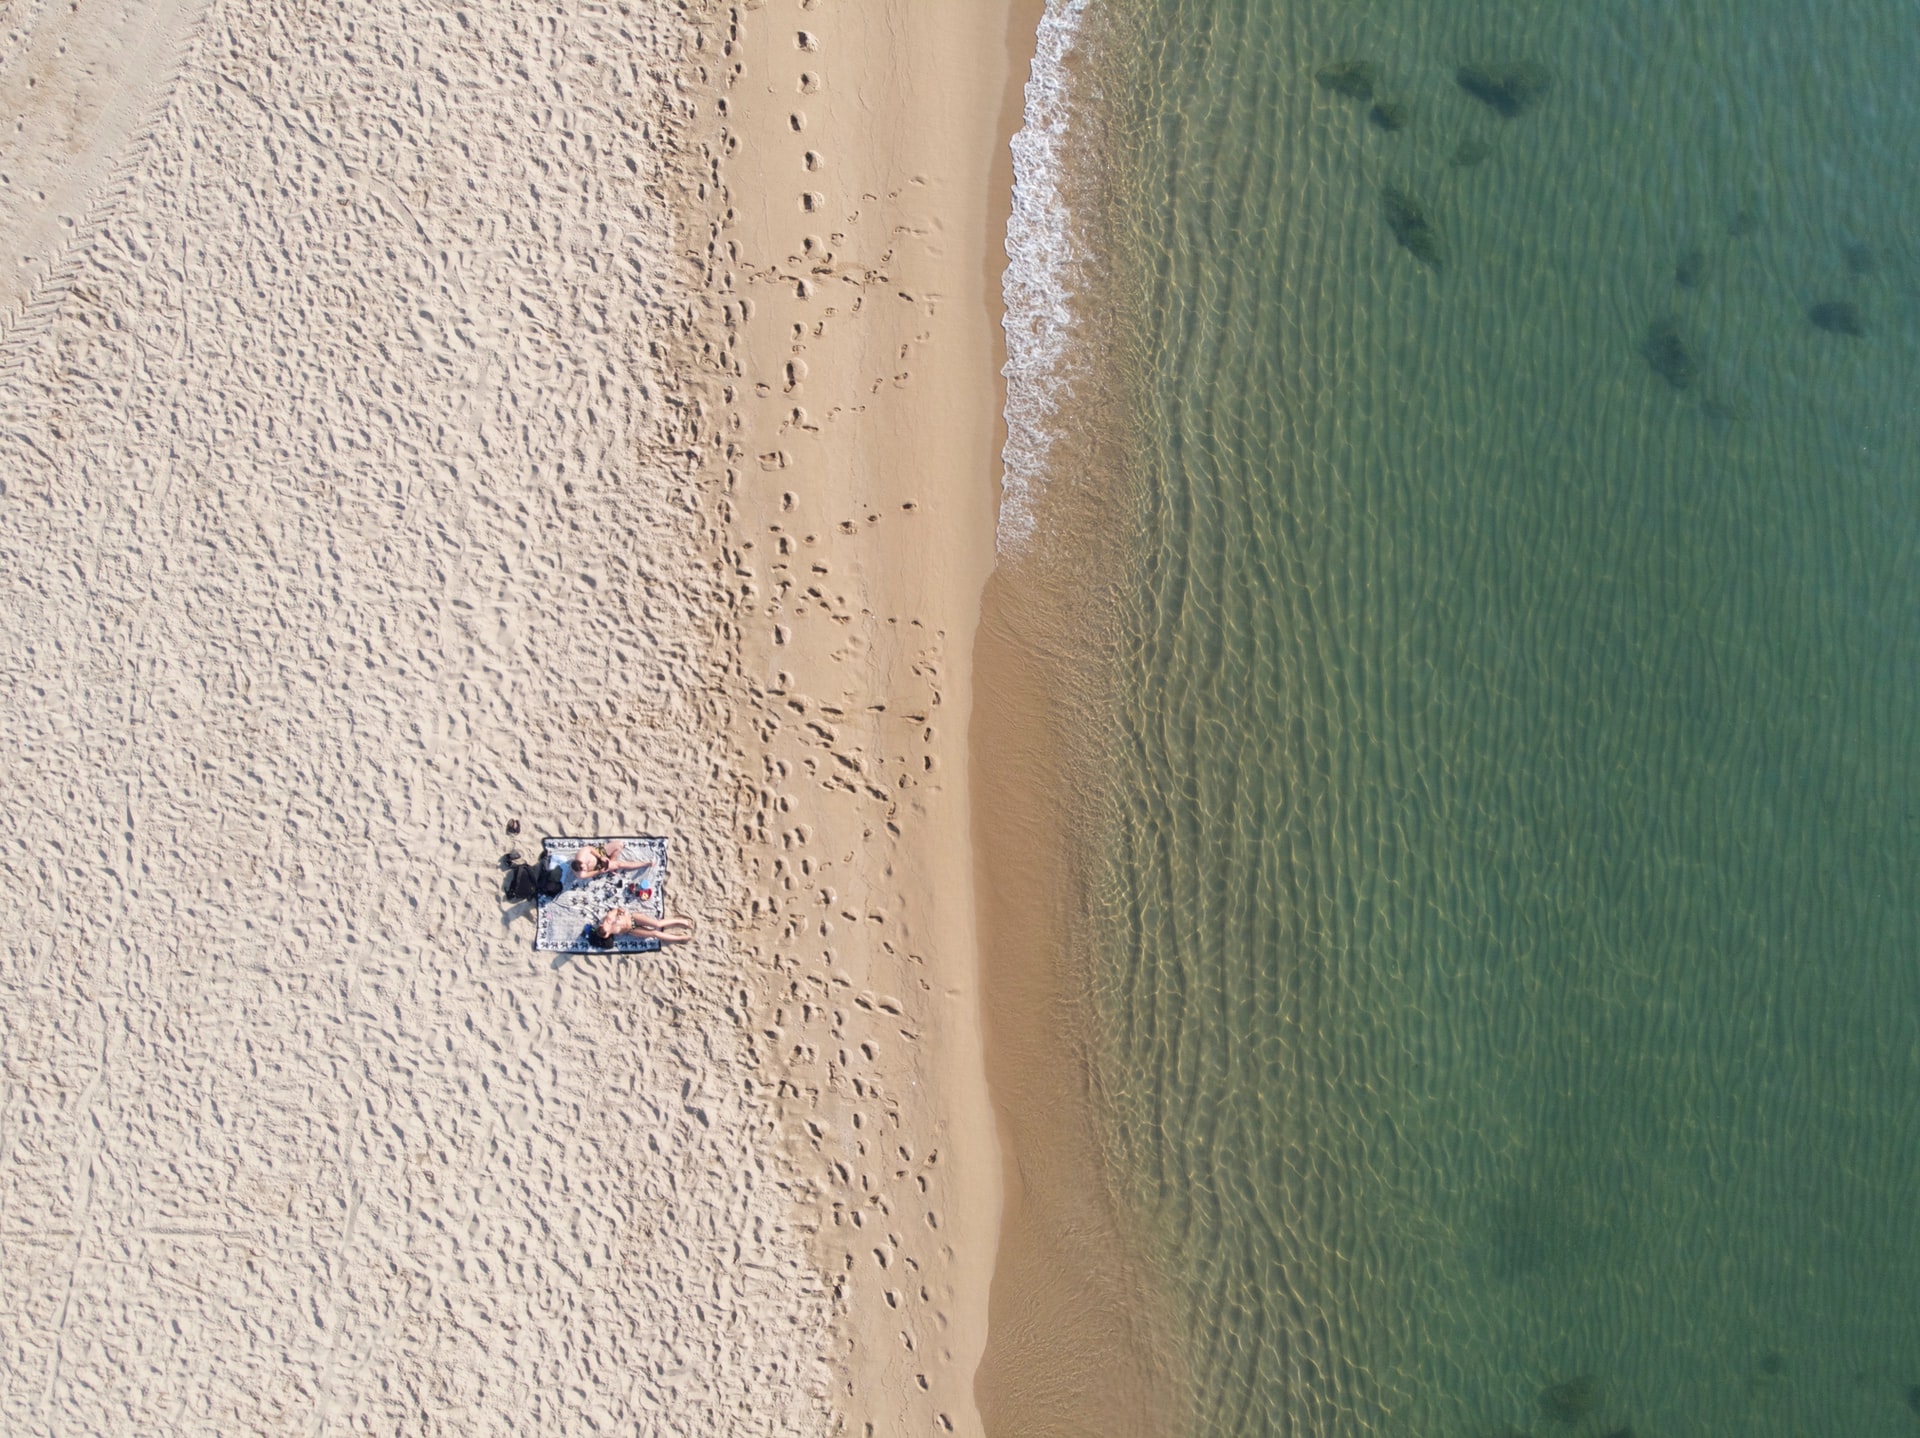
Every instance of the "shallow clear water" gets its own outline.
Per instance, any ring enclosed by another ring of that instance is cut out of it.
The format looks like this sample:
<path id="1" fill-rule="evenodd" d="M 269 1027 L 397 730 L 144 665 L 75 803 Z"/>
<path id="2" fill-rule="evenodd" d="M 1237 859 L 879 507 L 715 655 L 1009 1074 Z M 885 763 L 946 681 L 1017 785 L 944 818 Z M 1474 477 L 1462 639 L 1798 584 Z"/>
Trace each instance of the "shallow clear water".
<path id="1" fill-rule="evenodd" d="M 1553 4 L 1321 0 L 1117 0 L 1137 47 L 1102 103 L 1132 145 L 1131 226 L 1112 263 L 1147 278 L 1137 344 L 1091 361 L 1134 370 L 1138 563 L 1126 605 L 1114 788 L 1094 961 L 1104 1023 L 1102 1134 L 1185 1310 L 1196 1426 L 1205 1434 L 1608 1435 L 1920 1436 L 1920 853 L 1920 6 L 1888 0 L 1574 0 Z M 1513 118 L 1465 92 L 1457 67 L 1520 62 L 1546 87 Z M 1375 99 L 1405 106 L 1397 131 L 1314 77 L 1353 58 L 1376 66 Z"/>

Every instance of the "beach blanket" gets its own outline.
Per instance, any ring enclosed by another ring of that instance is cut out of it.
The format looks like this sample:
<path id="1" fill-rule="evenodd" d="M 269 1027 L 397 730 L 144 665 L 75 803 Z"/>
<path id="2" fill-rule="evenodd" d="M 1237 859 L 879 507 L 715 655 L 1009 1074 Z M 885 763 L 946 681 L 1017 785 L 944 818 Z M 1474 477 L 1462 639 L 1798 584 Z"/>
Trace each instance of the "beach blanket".
<path id="1" fill-rule="evenodd" d="M 666 838 L 647 836 L 616 836 L 612 837 L 547 837 L 542 840 L 544 853 L 565 877 L 560 893 L 538 900 L 535 947 L 539 951 L 566 953 L 608 952 L 615 953 L 653 952 L 660 947 L 659 940 L 622 935 L 607 950 L 596 950 L 587 942 L 586 933 L 610 908 L 619 907 L 664 918 L 664 886 L 667 876 Z M 616 842 L 622 845 L 621 859 L 651 859 L 652 868 L 602 873 L 582 879 L 568 863 L 583 845 L 608 846 Z"/>

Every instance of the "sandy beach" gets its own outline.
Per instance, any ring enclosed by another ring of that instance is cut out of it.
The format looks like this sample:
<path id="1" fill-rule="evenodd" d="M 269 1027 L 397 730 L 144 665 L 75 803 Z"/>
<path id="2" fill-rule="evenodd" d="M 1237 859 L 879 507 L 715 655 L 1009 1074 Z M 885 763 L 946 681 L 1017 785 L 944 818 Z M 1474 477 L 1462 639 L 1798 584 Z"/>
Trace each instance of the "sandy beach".
<path id="1" fill-rule="evenodd" d="M 972 1385 L 983 1343 L 999 1212 L 999 1155 L 982 1058 L 968 769 L 973 632 L 992 557 L 1000 435 L 998 245 L 1023 46 L 1004 3 L 932 6 L 900 0 L 858 8 L 785 0 L 743 10 L 721 49 L 725 122 L 710 201 L 705 283 L 731 341 L 716 363 L 727 417 L 723 484 L 742 713 L 750 718 L 742 817 L 752 912 L 745 968 L 772 977 L 772 1003 L 750 1035 L 791 1121 L 782 1126 L 811 1204 L 812 1251 L 831 1284 L 837 1313 L 831 1403 L 850 1433 L 979 1432 Z"/>
<path id="2" fill-rule="evenodd" d="M 697 4 L 284 7 L 243 0 L 124 0 L 6 16 L 0 87 L 20 121 L 0 143 L 0 619 L 5 856 L 18 896 L 0 917 L 0 1430 L 18 1434 L 344 1432 L 973 1433 L 1002 1175 L 982 1066 L 967 754 L 973 632 L 991 563 L 999 425 L 995 208 L 1024 50 L 1006 5 Z M 528 914 L 499 900 L 501 853 L 580 833 L 660 833 L 672 845 L 668 906 L 700 922 L 696 941 L 654 957 L 535 954 Z"/>

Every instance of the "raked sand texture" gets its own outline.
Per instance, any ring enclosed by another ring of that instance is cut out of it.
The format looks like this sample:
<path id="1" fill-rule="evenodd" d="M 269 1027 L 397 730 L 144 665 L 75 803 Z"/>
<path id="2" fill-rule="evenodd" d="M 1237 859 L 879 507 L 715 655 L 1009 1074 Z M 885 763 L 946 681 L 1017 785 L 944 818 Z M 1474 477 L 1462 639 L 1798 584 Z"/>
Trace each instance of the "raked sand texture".
<path id="1" fill-rule="evenodd" d="M 0 842 L 11 892 L 0 912 L 0 1433 L 805 1433 L 823 1428 L 829 1299 L 790 1220 L 773 1114 L 744 1047 L 747 986 L 731 934 L 739 861 L 711 529 L 694 459 L 711 439 L 681 358 L 700 344 L 676 274 L 667 147 L 692 110 L 678 89 L 694 33 L 628 5 L 225 4 L 184 17 L 160 0 L 152 14 L 178 55 L 157 78 L 141 53 L 110 57 L 150 91 L 50 249 L 7 235 L 40 277 L 0 339 Z M 701 939 L 668 955 L 553 963 L 496 900 L 503 820 L 517 814 L 529 848 L 541 832 L 658 832 L 674 840 L 676 905 L 704 919 Z M 26 56 L 60 56 L 29 5 L 0 86 L 18 94 Z"/>

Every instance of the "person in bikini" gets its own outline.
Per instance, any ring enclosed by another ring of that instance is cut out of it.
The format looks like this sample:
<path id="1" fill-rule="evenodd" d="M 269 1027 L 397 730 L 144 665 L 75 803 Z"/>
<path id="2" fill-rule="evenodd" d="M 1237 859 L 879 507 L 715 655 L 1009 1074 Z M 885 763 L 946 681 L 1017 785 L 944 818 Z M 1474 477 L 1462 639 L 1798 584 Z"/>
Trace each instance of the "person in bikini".
<path id="1" fill-rule="evenodd" d="M 610 949 L 618 937 L 629 936 L 643 940 L 654 939 L 664 944 L 688 942 L 694 935 L 694 921 L 683 916 L 654 917 L 643 912 L 617 906 L 610 909 L 587 931 L 586 938 L 589 945 L 596 949 Z"/>
<path id="2" fill-rule="evenodd" d="M 617 840 L 607 845 L 583 845 L 571 858 L 569 866 L 576 877 L 589 878 L 606 873 L 645 870 L 653 866 L 652 858 L 627 858 L 623 856 L 623 841 Z"/>

